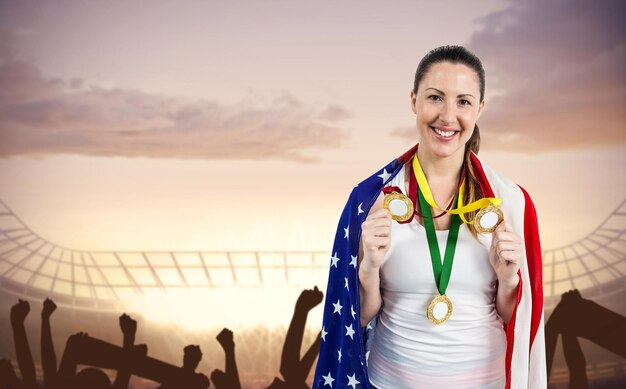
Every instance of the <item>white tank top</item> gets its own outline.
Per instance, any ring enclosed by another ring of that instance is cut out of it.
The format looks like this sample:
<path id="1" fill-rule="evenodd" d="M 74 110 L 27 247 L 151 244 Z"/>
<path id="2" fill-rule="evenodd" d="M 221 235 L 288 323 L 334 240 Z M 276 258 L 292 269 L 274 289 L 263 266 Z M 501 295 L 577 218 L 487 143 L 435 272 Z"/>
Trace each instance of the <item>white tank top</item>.
<path id="1" fill-rule="evenodd" d="M 497 277 L 489 262 L 487 246 L 475 239 L 464 222 L 460 227 L 450 279 L 446 292 L 453 305 L 453 313 L 448 321 L 440 325 L 432 324 L 427 317 L 427 308 L 430 302 L 438 293 L 435 283 L 425 229 L 415 218 L 409 223 L 402 224 L 392 221 L 390 247 L 383 260 L 380 271 L 383 306 L 378 321 L 368 360 L 368 372 L 371 383 L 379 389 L 422 388 L 504 388 L 506 337 L 501 321 L 495 309 L 496 285 Z M 449 230 L 436 230 L 437 238 L 443 260 Z M 389 183 L 405 192 L 404 167 Z"/>

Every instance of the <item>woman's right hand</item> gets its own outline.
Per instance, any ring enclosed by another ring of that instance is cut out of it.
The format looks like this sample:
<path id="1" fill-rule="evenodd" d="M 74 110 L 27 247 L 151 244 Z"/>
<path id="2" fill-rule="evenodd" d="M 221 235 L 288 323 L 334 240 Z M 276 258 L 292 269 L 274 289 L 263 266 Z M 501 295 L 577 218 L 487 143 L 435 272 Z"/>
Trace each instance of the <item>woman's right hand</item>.
<path id="1" fill-rule="evenodd" d="M 379 311 L 382 305 L 382 298 L 380 290 L 380 268 L 390 245 L 391 217 L 388 211 L 382 208 L 382 192 L 366 219 L 362 224 L 362 229 L 359 247 L 359 268 L 360 298 L 361 305 L 360 318 L 360 322 L 362 326 L 366 326 Z"/>
<path id="2" fill-rule="evenodd" d="M 361 236 L 363 252 L 363 259 L 360 265 L 370 269 L 379 269 L 390 245 L 390 238 L 392 218 L 388 210 L 382 208 L 370 214 L 362 224 L 362 232 Z"/>

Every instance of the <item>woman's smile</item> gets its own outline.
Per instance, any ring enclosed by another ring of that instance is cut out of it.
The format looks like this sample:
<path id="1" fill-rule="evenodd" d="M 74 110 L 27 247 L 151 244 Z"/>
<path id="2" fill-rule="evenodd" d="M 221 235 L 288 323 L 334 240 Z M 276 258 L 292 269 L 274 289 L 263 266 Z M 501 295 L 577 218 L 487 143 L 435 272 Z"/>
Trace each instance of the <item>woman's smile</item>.
<path id="1" fill-rule="evenodd" d="M 456 138 L 458 133 L 460 133 L 460 130 L 438 126 L 436 127 L 429 126 L 433 133 L 436 139 L 443 141 L 450 141 Z"/>

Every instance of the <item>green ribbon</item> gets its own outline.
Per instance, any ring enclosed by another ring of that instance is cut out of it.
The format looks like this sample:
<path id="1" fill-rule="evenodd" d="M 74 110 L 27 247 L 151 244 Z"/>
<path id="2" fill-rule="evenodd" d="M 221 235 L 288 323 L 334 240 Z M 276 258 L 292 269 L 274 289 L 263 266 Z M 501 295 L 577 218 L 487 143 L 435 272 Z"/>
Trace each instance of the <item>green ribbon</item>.
<path id="1" fill-rule="evenodd" d="M 420 187 L 418 187 L 418 196 L 425 226 L 435 281 L 440 294 L 444 295 L 449 281 L 456 247 L 459 229 L 461 222 L 459 215 L 455 214 L 451 214 L 451 223 L 445 251 L 443 265 L 441 261 L 441 256 L 436 234 L 430 206 L 425 199 Z M 457 192 L 453 207 L 457 206 L 459 197 Z"/>

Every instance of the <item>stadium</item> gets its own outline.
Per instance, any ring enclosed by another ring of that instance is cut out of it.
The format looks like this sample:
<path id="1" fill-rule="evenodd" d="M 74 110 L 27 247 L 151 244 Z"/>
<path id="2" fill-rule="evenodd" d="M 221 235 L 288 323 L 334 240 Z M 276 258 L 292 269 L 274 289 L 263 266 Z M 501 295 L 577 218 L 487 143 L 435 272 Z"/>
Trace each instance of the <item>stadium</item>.
<path id="1" fill-rule="evenodd" d="M 225 326 L 235 333 L 237 364 L 243 387 L 266 388 L 275 377 L 280 377 L 279 366 L 284 337 L 299 293 L 316 285 L 323 291 L 326 286 L 329 252 L 220 252 L 208 251 L 186 252 L 115 252 L 78 251 L 57 245 L 34 232 L 5 203 L 0 204 L 0 309 L 4 328 L 8 328 L 10 307 L 19 299 L 30 301 L 31 309 L 26 326 L 35 361 L 39 361 L 39 311 L 46 296 L 53 299 L 59 307 L 51 321 L 55 348 L 59 354 L 68 336 L 81 330 L 116 345 L 122 343 L 116 319 L 124 311 L 138 320 L 137 343 L 148 343 L 148 355 L 178 366 L 182 363 L 182 348 L 188 344 L 200 344 L 204 356 L 198 370 L 208 375 L 212 369 L 224 367 L 224 355 L 214 337 Z M 563 292 L 577 288 L 583 297 L 621 315 L 626 312 L 626 201 L 622 201 L 606 219 L 586 236 L 563 247 L 543 249 L 545 318 L 549 319 Z M 626 377 L 626 360 L 584 339 L 580 341 L 587 363 L 587 375 L 591 383 L 601 383 Z M 553 387 L 567 387 L 570 376 L 559 344 L 549 380 Z M 308 319 L 302 347 L 306 351 L 321 329 L 321 306 Z M 13 340 L 9 331 L 4 330 L 1 339 L 2 356 L 15 360 Z M 156 387 L 152 382 L 133 378 L 132 387 Z"/>

